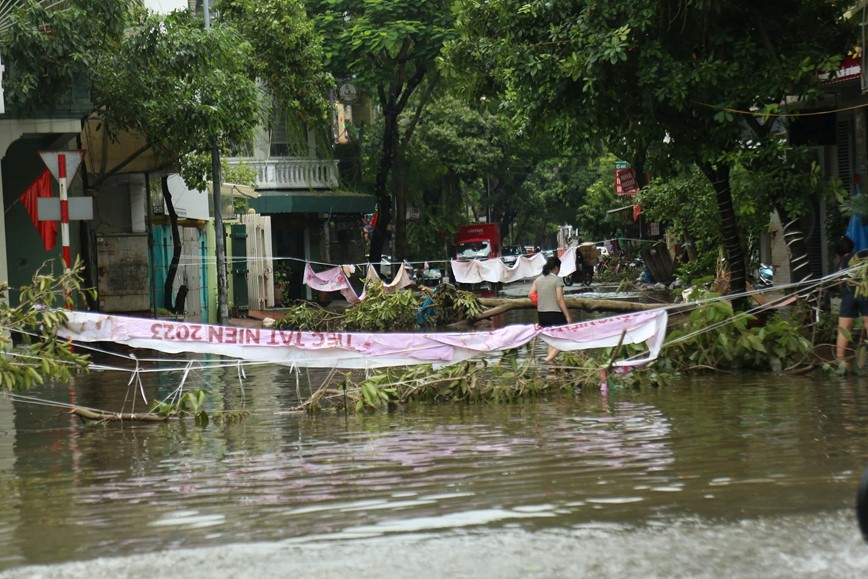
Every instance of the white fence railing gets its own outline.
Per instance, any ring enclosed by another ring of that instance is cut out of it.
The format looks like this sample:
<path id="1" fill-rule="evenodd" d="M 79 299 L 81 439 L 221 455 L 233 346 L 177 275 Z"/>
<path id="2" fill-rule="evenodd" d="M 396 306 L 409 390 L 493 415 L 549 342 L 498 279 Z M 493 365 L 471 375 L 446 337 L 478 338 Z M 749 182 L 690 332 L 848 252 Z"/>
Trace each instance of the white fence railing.
<path id="1" fill-rule="evenodd" d="M 230 166 L 245 164 L 255 169 L 257 173 L 256 184 L 257 189 L 326 189 L 338 187 L 338 162 L 334 160 L 304 159 L 271 159 L 265 160 L 249 158 L 230 158 L 229 162 Z"/>

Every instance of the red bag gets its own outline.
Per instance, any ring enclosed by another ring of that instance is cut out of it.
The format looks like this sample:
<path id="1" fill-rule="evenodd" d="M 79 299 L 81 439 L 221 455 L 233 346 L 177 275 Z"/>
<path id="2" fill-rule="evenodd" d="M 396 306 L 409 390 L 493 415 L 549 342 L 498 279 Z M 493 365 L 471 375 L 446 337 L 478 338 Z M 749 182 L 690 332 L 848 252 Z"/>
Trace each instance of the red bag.
<path id="1" fill-rule="evenodd" d="M 531 289 L 531 290 L 528 296 L 530 300 L 534 306 L 538 306 L 538 295 L 535 289 Z"/>

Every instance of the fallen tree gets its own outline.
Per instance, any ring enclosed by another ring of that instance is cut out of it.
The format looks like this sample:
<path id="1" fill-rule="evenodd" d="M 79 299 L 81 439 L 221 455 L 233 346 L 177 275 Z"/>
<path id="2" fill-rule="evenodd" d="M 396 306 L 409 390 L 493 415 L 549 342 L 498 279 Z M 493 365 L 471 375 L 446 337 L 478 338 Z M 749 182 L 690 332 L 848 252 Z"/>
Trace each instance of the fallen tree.
<path id="1" fill-rule="evenodd" d="M 659 308 L 661 304 L 654 304 L 601 299 L 593 299 L 566 297 L 565 301 L 569 309 L 580 309 L 585 311 L 594 312 L 604 311 L 609 312 L 626 313 L 649 310 Z M 467 322 L 472 323 L 515 309 L 528 309 L 537 307 L 527 298 L 479 298 L 479 304 L 486 309 L 475 315 L 468 317 Z"/>
<path id="2" fill-rule="evenodd" d="M 149 412 L 141 413 L 131 413 L 113 412 L 89 409 L 80 407 L 73 407 L 69 412 L 84 420 L 99 421 L 116 421 L 139 422 L 164 422 L 168 420 L 168 416 L 163 416 Z"/>
<path id="3" fill-rule="evenodd" d="M 366 286 L 367 297 L 363 302 L 337 310 L 333 308 L 327 309 L 308 302 L 299 302 L 291 307 L 280 320 L 275 323 L 274 328 L 319 331 L 397 331 L 415 328 L 419 325 L 434 326 L 465 327 L 511 310 L 535 308 L 528 298 L 481 298 L 471 292 L 459 290 L 448 284 L 443 284 L 434 291 L 424 287 L 422 292 L 385 292 L 381 284 L 374 283 Z M 590 312 L 628 313 L 656 309 L 660 304 L 616 300 L 567 297 L 566 301 L 568 308 Z"/>

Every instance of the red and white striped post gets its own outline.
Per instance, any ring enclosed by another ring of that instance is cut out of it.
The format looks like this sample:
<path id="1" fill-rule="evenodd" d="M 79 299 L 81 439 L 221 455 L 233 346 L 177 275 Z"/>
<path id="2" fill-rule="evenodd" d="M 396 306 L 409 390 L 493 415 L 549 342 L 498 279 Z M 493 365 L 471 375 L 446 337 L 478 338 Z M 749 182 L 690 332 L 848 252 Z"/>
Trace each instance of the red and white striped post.
<path id="1" fill-rule="evenodd" d="M 61 151 L 39 151 L 40 156 L 59 186 L 59 201 L 62 247 L 62 254 L 66 272 L 71 271 L 71 257 L 69 223 L 70 217 L 68 190 L 69 180 L 75 177 L 83 159 L 84 150 L 63 150 Z"/>
<path id="2" fill-rule="evenodd" d="M 69 223 L 69 213 L 67 189 L 66 159 L 64 154 L 58 154 L 57 158 L 58 162 L 58 175 L 60 206 L 62 252 L 67 274 L 71 269 L 71 257 L 70 246 Z"/>

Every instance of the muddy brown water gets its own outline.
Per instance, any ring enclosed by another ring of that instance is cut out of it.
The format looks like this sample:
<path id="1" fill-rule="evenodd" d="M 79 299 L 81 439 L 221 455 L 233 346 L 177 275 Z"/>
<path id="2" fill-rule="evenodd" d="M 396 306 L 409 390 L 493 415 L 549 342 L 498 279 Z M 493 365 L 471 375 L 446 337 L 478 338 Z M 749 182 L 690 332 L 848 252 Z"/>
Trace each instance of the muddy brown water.
<path id="1" fill-rule="evenodd" d="M 163 577 L 334 577 L 351 575 L 361 577 L 859 577 L 868 576 L 868 548 L 859 535 L 853 509 L 857 482 L 868 461 L 868 381 L 859 377 L 787 377 L 758 374 L 683 377 L 658 388 L 612 389 L 606 395 L 594 389 L 544 401 L 505 405 L 417 404 L 374 415 L 324 413 L 316 416 L 287 412 L 309 388 L 307 373 L 297 377 L 282 366 L 247 367 L 242 386 L 237 367 L 191 372 L 186 385 L 209 388 L 209 410 L 249 410 L 244 421 L 198 427 L 189 422 L 82 426 L 59 409 L 29 401 L 0 401 L 0 575 L 10 577 L 136 577 L 157 573 Z M 105 371 L 82 376 L 72 385 L 55 385 L 32 392 L 35 398 L 113 410 L 130 409 L 135 390 L 128 373 Z M 144 374 L 141 388 L 149 398 L 170 393 L 183 377 L 182 364 L 160 363 L 160 372 Z"/>

